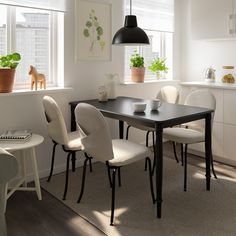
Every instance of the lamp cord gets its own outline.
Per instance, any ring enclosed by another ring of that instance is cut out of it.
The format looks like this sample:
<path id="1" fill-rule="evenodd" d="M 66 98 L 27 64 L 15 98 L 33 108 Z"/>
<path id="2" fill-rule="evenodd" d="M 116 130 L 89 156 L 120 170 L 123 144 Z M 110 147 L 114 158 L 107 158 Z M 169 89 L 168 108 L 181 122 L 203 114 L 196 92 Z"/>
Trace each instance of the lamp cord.
<path id="1" fill-rule="evenodd" d="M 132 15 L 132 0 L 130 0 L 130 15 Z"/>

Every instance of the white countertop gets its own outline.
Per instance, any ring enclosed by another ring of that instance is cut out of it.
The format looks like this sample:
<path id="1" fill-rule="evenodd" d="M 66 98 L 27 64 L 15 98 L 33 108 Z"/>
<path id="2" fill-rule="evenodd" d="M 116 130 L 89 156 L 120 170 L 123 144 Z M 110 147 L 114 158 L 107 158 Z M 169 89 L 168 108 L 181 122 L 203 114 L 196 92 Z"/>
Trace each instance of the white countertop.
<path id="1" fill-rule="evenodd" d="M 197 81 L 194 81 L 190 82 L 183 82 L 179 84 L 182 86 L 184 86 L 195 87 L 193 86 L 200 87 L 212 88 L 219 89 L 224 89 L 235 90 L 236 88 L 236 83 L 232 84 L 217 82 L 213 82 Z"/>

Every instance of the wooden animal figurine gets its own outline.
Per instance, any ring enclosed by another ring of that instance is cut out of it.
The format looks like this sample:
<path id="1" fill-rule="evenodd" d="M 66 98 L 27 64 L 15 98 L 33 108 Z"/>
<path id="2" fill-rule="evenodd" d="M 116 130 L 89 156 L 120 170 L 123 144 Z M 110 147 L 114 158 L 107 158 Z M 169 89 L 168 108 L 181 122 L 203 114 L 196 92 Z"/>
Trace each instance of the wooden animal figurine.
<path id="1" fill-rule="evenodd" d="M 37 72 L 36 68 L 31 65 L 30 66 L 29 75 L 31 75 L 31 89 L 32 91 L 34 86 L 35 86 L 35 90 L 37 91 L 38 85 L 39 82 L 40 84 L 40 89 L 42 89 L 42 86 L 45 90 L 46 88 L 46 79 L 44 74 L 41 74 Z"/>

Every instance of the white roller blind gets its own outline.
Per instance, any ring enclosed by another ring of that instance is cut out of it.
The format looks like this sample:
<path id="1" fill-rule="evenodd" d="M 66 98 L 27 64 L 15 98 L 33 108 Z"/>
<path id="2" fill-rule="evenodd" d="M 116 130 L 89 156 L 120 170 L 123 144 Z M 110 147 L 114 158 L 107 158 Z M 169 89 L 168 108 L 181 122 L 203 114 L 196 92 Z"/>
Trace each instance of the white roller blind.
<path id="1" fill-rule="evenodd" d="M 56 11 L 65 12 L 66 10 L 66 0 L 0 0 L 0 4 L 13 6 L 28 7 L 36 9 L 40 9 Z"/>
<path id="2" fill-rule="evenodd" d="M 173 32 L 174 30 L 174 0 L 132 0 L 132 14 L 137 16 L 138 26 L 144 29 L 156 30 L 160 31 Z M 127 12 L 125 13 L 129 14 L 130 8 L 130 0 L 125 0 L 126 2 L 126 6 Z"/>

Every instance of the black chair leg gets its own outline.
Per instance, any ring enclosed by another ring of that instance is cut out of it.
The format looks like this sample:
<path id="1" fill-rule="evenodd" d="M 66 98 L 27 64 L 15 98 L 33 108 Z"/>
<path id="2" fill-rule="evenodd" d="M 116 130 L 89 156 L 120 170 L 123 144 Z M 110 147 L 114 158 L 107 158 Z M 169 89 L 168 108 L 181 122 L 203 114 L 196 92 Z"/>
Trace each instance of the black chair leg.
<path id="1" fill-rule="evenodd" d="M 155 147 L 155 134 L 153 130 L 152 132 L 152 136 L 153 146 L 153 150 Z"/>
<path id="2" fill-rule="evenodd" d="M 113 172 L 112 177 L 112 194 L 111 209 L 111 214 L 110 221 L 110 225 L 113 226 L 114 215 L 115 203 L 115 189 L 116 183 L 115 185 L 116 174 L 117 168 L 112 168 L 112 174 Z"/>
<path id="3" fill-rule="evenodd" d="M 120 168 L 122 167 L 119 167 L 118 170 L 118 184 L 120 188 L 121 186 L 121 179 Z"/>
<path id="4" fill-rule="evenodd" d="M 155 144 L 155 136 L 154 132 L 152 132 L 153 144 L 153 150 L 155 154 L 155 147 L 156 149 Z M 156 159 L 154 158 L 152 170 L 152 176 L 154 174 L 154 170 L 156 165 Z"/>
<path id="5" fill-rule="evenodd" d="M 85 161 L 84 159 L 83 171 L 82 180 L 81 189 L 79 197 L 77 201 L 77 203 L 80 203 L 81 200 L 83 195 L 85 182 L 86 172 L 87 161 L 90 159 L 86 157 Z"/>
<path id="6" fill-rule="evenodd" d="M 184 160 L 184 191 L 188 190 L 187 189 L 187 150 L 188 146 L 186 143 L 185 145 Z"/>
<path id="7" fill-rule="evenodd" d="M 177 163 L 179 163 L 179 161 L 176 150 L 176 143 L 174 142 L 172 142 L 174 153 L 175 158 Z"/>
<path id="8" fill-rule="evenodd" d="M 72 153 L 69 152 L 67 156 L 67 159 L 66 172 L 65 187 L 64 189 L 63 200 L 66 200 L 67 191 L 68 187 L 69 173 L 69 169 L 70 157 Z"/>
<path id="9" fill-rule="evenodd" d="M 149 135 L 150 131 L 147 131 L 146 134 L 146 147 L 150 146 L 149 145 Z M 147 171 L 147 161 L 145 158 L 145 166 L 144 170 Z"/>
<path id="10" fill-rule="evenodd" d="M 147 131 L 146 134 L 146 147 L 150 146 L 149 145 L 149 135 L 150 131 Z"/>
<path id="11" fill-rule="evenodd" d="M 128 124 L 126 131 L 126 140 L 128 140 L 129 132 L 129 130 L 131 126 L 129 125 Z"/>
<path id="12" fill-rule="evenodd" d="M 213 155 L 212 153 L 211 156 L 211 162 L 212 172 L 214 176 L 215 179 L 217 179 L 217 176 L 214 169 Z"/>
<path id="13" fill-rule="evenodd" d="M 156 158 L 154 157 L 152 169 L 152 177 L 154 175 L 156 163 Z M 154 152 L 155 154 L 155 149 Z"/>
<path id="14" fill-rule="evenodd" d="M 181 164 L 183 167 L 184 163 L 183 164 L 184 160 L 183 161 L 184 157 L 184 153 L 182 152 L 184 152 L 183 148 L 183 144 L 181 144 Z"/>
<path id="15" fill-rule="evenodd" d="M 151 195 L 153 203 L 154 205 L 155 203 L 155 197 L 153 187 L 153 180 L 152 176 L 153 176 L 152 170 L 152 166 L 151 161 L 149 157 L 147 157 L 146 160 L 148 164 L 149 170 L 149 175 L 150 185 Z"/>
<path id="16" fill-rule="evenodd" d="M 92 172 L 92 164 L 91 157 L 89 160 L 90 172 Z"/>
<path id="17" fill-rule="evenodd" d="M 90 170 L 91 173 L 92 171 L 92 162 L 91 161 L 92 157 L 89 157 L 87 153 L 85 152 L 84 154 L 87 160 L 88 159 L 89 160 Z"/>
<path id="18" fill-rule="evenodd" d="M 54 142 L 53 150 L 52 154 L 51 167 L 49 176 L 47 180 L 47 182 L 50 182 L 51 177 L 52 177 L 54 166 L 55 152 L 55 148 L 56 150 L 57 143 Z"/>
<path id="19" fill-rule="evenodd" d="M 111 189 L 112 187 L 112 182 L 111 178 L 110 169 L 108 162 L 106 162 L 107 169 L 108 173 L 108 177 L 110 186 Z"/>
<path id="20" fill-rule="evenodd" d="M 75 172 L 76 166 L 76 152 L 74 152 L 73 151 L 71 160 L 72 162 L 72 172 Z"/>

